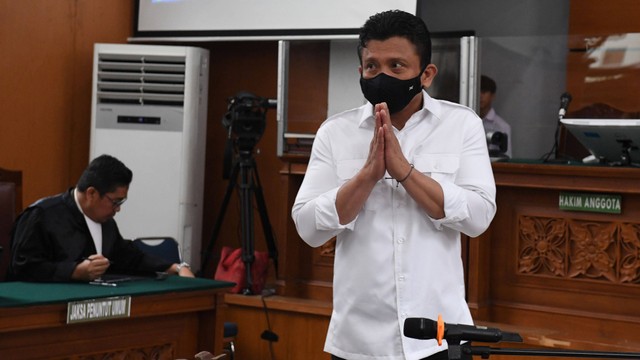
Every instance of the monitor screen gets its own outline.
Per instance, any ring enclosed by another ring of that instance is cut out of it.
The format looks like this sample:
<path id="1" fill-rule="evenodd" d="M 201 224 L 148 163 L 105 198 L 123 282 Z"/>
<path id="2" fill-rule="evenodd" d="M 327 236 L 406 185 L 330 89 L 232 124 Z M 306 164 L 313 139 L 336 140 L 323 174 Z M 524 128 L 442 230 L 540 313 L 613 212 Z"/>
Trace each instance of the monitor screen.
<path id="1" fill-rule="evenodd" d="M 258 37 L 273 36 L 278 37 L 300 35 L 332 35 L 357 34 L 357 30 L 372 15 L 378 12 L 391 9 L 399 9 L 415 14 L 417 10 L 417 0 L 396 0 L 392 2 L 380 0 L 261 0 L 136 0 L 134 37 L 156 37 L 160 36 L 181 37 Z"/>
<path id="2" fill-rule="evenodd" d="M 640 163 L 640 119 L 562 119 L 561 122 L 591 153 L 596 158 L 603 163 L 626 165 L 636 164 Z"/>

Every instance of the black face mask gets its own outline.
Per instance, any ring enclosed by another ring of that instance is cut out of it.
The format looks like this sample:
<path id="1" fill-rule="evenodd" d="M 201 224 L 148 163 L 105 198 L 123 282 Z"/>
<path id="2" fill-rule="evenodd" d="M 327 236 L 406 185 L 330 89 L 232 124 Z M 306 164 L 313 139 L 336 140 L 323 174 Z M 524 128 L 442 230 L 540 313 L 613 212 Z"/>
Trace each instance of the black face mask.
<path id="1" fill-rule="evenodd" d="M 369 79 L 364 79 L 361 75 L 360 84 L 362 92 L 365 97 L 371 104 L 375 105 L 382 102 L 386 102 L 391 114 L 398 112 L 405 108 L 409 103 L 422 89 L 420 78 L 424 70 L 419 75 L 414 78 L 406 80 L 401 80 L 383 73 L 381 73 L 374 77 Z"/>

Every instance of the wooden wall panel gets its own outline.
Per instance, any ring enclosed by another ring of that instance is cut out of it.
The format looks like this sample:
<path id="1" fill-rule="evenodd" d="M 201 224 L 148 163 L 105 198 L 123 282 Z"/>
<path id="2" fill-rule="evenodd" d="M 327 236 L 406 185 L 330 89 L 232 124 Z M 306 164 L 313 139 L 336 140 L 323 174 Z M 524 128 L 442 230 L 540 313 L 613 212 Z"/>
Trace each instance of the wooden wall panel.
<path id="1" fill-rule="evenodd" d="M 570 11 L 569 34 L 611 34 L 631 32 L 640 32 L 640 24 L 637 20 L 640 9 L 640 2 L 633 0 L 613 0 L 609 1 L 593 0 L 575 0 L 570 2 Z"/>
<path id="2" fill-rule="evenodd" d="M 305 133 L 315 133 L 320 125 L 327 117 L 330 44 L 328 41 L 314 41 L 310 42 L 291 42 L 289 62 L 289 87 L 288 128 L 290 132 Z"/>
<path id="3" fill-rule="evenodd" d="M 567 89 L 573 96 L 570 111 L 576 111 L 597 103 L 603 103 L 625 112 L 635 112 L 640 111 L 640 103 L 635 95 L 638 89 L 638 71 L 632 68 L 606 68 L 594 69 L 590 66 L 593 59 L 589 58 L 589 50 L 602 45 L 609 35 L 616 36 L 627 33 L 640 32 L 640 23 L 636 20 L 640 12 L 640 2 L 632 0 L 617 0 L 606 2 L 595 0 L 571 1 L 569 25 L 569 53 L 567 61 Z M 615 64 L 615 57 L 624 56 L 624 51 L 616 52 L 609 50 L 610 55 Z"/>
<path id="4" fill-rule="evenodd" d="M 93 51 L 94 43 L 125 43 L 131 34 L 133 27 L 133 0 L 119 0 L 115 1 L 103 0 L 98 1 L 90 0 L 76 1 L 77 6 L 75 15 L 74 46 L 72 57 L 73 66 L 72 105 L 68 135 L 73 142 L 68 157 L 70 166 L 68 172 L 69 181 L 75 183 L 89 161 L 89 143 L 91 120 L 92 74 L 93 66 Z"/>
<path id="5" fill-rule="evenodd" d="M 236 339 L 236 354 L 238 359 L 319 360 L 328 360 L 331 356 L 323 351 L 331 310 L 330 303 L 294 298 L 288 298 L 277 296 L 265 298 L 264 305 L 268 309 L 266 314 L 261 300 L 258 296 L 228 295 L 224 299 L 228 305 L 226 312 L 226 319 L 238 323 L 238 335 Z M 278 336 L 278 341 L 273 343 L 270 349 L 269 342 L 261 338 L 262 333 L 270 327 L 272 332 Z"/>
<path id="6" fill-rule="evenodd" d="M 91 86 L 92 47 L 94 42 L 125 42 L 131 32 L 133 0 L 66 0 L 50 1 L 28 0 L 0 0 L 0 71 L 0 87 L 2 91 L 0 104 L 0 166 L 22 171 L 24 188 L 23 199 L 25 206 L 41 197 L 60 192 L 73 185 L 88 162 Z"/>
<path id="7" fill-rule="evenodd" d="M 636 20 L 640 12 L 640 2 L 632 0 L 615 0 L 606 2 L 597 0 L 570 1 L 569 37 L 568 46 L 566 89 L 573 97 L 567 117 L 588 118 L 635 118 L 640 110 L 640 103 L 637 98 L 639 74 L 633 66 L 612 66 L 604 68 L 592 68 L 591 50 L 606 41 L 609 36 L 617 37 L 621 34 L 640 32 L 640 23 Z M 559 155 L 577 159 L 581 159 L 590 154 L 574 136 L 562 129 L 560 134 Z M 608 48 L 607 55 L 612 64 L 618 63 L 626 53 L 624 49 Z M 602 108 L 615 110 L 627 114 L 610 116 L 600 114 Z"/>
<path id="8" fill-rule="evenodd" d="M 23 171 L 25 205 L 29 203 L 41 194 L 58 192 L 67 186 L 68 155 L 70 138 L 66 134 L 72 107 L 73 59 L 73 28 L 70 24 L 74 15 L 74 8 L 71 1 L 59 2 L 27 1 L 4 1 L 1 9 L 2 19 L 0 23 L 1 48 L 0 67 L 3 95 L 0 99 L 0 150 L 2 167 Z"/>

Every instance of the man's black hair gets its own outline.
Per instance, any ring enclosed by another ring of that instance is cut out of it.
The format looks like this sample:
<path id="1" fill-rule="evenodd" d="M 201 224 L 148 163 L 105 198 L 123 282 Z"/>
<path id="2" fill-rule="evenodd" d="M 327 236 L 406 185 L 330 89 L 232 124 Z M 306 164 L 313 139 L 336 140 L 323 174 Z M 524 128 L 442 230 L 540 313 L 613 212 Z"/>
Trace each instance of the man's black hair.
<path id="1" fill-rule="evenodd" d="M 119 160 L 107 154 L 99 156 L 92 160 L 79 179 L 77 185 L 77 189 L 82 192 L 86 191 L 90 187 L 94 187 L 102 196 L 106 193 L 115 191 L 117 187 L 129 186 L 132 180 L 132 171 L 128 168 Z"/>
<path id="2" fill-rule="evenodd" d="M 497 86 L 494 80 L 487 76 L 483 75 L 481 75 L 481 81 L 480 86 L 481 92 L 487 92 L 487 91 L 493 94 L 495 94 L 497 90 Z"/>
<path id="3" fill-rule="evenodd" d="M 367 47 L 368 42 L 371 40 L 383 41 L 395 36 L 406 38 L 414 45 L 421 60 L 421 68 L 425 68 L 431 61 L 431 40 L 430 33 L 425 23 L 421 18 L 406 12 L 398 10 L 391 10 L 372 15 L 360 29 L 359 33 L 358 56 L 362 64 L 362 50 Z"/>

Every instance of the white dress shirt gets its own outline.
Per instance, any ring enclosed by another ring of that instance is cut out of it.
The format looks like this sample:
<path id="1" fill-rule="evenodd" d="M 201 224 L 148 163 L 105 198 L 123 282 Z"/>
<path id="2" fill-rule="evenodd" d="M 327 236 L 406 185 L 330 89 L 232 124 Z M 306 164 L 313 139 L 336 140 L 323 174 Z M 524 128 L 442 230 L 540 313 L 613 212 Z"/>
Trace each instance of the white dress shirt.
<path id="1" fill-rule="evenodd" d="M 402 131 L 394 130 L 407 160 L 419 171 L 439 182 L 444 192 L 445 217 L 438 220 L 430 218 L 395 180 L 387 179 L 388 174 L 376 184 L 360 213 L 350 224 L 340 225 L 335 204 L 338 189 L 361 169 L 367 158 L 375 124 L 371 104 L 338 114 L 326 120 L 317 132 L 306 174 L 292 209 L 292 215 L 299 234 L 310 246 L 317 247 L 337 235 L 333 285 L 333 311 L 325 344 L 325 351 L 349 360 L 372 359 L 421 359 L 446 348 L 437 346 L 436 340 L 416 340 L 401 335 L 406 317 L 422 317 L 434 319 L 441 313 L 446 323 L 473 324 L 466 302 L 460 239 L 460 232 L 476 237 L 486 230 L 495 214 L 495 185 L 481 119 L 470 109 L 454 103 L 433 99 L 423 90 L 424 106 L 409 119 Z"/>
<path id="2" fill-rule="evenodd" d="M 102 254 L 102 224 L 94 221 L 87 216 L 80 205 L 79 199 L 77 193 L 77 189 L 74 189 L 74 198 L 77 206 L 80 211 L 83 215 L 85 219 L 87 225 L 90 232 L 96 248 L 97 254 Z"/>

